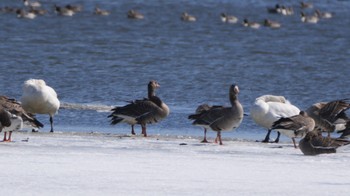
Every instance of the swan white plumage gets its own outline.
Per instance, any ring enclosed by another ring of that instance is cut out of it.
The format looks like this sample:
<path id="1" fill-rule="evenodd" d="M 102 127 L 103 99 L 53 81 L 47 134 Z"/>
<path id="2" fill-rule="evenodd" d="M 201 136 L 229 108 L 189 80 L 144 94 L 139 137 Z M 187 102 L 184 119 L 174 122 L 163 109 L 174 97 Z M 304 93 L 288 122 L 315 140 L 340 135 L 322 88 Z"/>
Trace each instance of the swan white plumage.
<path id="1" fill-rule="evenodd" d="M 286 98 L 282 96 L 268 95 L 264 95 L 257 98 L 251 108 L 250 113 L 251 116 L 255 123 L 269 130 L 263 142 L 269 142 L 269 139 L 273 123 L 278 120 L 282 117 L 288 117 L 296 115 L 298 115 L 300 111 L 297 107 L 291 104 Z M 278 136 L 274 142 L 278 143 L 280 135 L 280 132 L 278 132 Z"/>
<path id="2" fill-rule="evenodd" d="M 57 113 L 60 106 L 60 102 L 57 97 L 57 94 L 54 89 L 49 86 L 47 86 L 44 80 L 38 79 L 30 79 L 26 81 L 25 80 L 23 87 L 23 93 L 21 98 L 22 106 L 26 111 L 35 114 L 49 114 L 50 118 L 51 130 L 52 133 L 53 131 L 53 116 Z"/>

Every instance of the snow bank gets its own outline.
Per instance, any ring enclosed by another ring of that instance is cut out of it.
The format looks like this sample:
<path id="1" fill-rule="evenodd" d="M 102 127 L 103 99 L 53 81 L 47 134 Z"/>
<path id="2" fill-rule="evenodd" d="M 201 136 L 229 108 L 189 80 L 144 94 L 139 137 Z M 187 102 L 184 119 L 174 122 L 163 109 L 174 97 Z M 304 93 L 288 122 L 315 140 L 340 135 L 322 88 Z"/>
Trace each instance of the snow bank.
<path id="1" fill-rule="evenodd" d="M 223 147 L 213 143 L 201 144 L 199 139 L 152 136 L 148 138 L 123 136 L 103 134 L 43 133 L 16 133 L 12 136 L 16 142 L 8 143 L 0 143 L 0 163 L 2 167 L 1 171 L 0 180 L 2 195 L 150 195 L 285 195 L 348 195 L 350 171 L 348 167 L 350 159 L 350 148 L 343 148 L 340 153 L 316 156 L 304 156 L 299 149 L 294 149 L 291 143 L 273 144 L 264 144 L 251 141 L 224 141 Z M 28 142 L 24 141 L 29 138 Z"/>

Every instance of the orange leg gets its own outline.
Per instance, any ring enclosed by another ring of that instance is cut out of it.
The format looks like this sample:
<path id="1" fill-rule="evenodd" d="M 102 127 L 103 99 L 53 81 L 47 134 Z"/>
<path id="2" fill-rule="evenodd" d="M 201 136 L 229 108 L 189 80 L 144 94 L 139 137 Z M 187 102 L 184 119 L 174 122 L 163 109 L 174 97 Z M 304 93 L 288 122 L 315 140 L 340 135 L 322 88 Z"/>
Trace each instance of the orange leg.
<path id="1" fill-rule="evenodd" d="M 142 125 L 142 134 L 145 136 L 143 137 L 147 137 L 146 126 L 147 125 Z"/>
<path id="2" fill-rule="evenodd" d="M 8 132 L 4 132 L 4 136 L 3 140 L 4 142 L 8 139 L 6 137 L 7 133 Z"/>
<path id="3" fill-rule="evenodd" d="M 200 142 L 203 143 L 208 143 L 206 136 L 207 132 L 207 130 L 208 129 L 204 128 L 204 137 L 203 141 Z"/>

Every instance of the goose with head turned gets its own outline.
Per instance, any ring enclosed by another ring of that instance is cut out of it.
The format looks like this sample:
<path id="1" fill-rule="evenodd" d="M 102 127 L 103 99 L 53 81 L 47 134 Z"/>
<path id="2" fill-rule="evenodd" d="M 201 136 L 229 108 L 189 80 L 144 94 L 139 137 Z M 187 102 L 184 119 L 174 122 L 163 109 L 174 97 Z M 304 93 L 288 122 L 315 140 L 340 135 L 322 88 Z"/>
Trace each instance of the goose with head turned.
<path id="1" fill-rule="evenodd" d="M 193 125 L 199 126 L 208 129 L 212 130 L 217 132 L 217 137 L 215 140 L 217 143 L 217 139 L 220 145 L 222 145 L 221 131 L 227 131 L 234 130 L 239 127 L 243 119 L 244 112 L 241 104 L 238 99 L 239 89 L 237 85 L 231 85 L 229 91 L 229 98 L 231 103 L 231 107 L 226 107 L 220 106 L 210 107 L 209 109 L 197 114 L 189 115 L 188 119 L 194 120 Z"/>
<path id="2" fill-rule="evenodd" d="M 297 148 L 295 140 L 295 138 L 300 138 L 304 137 L 307 133 L 313 131 L 315 126 L 315 121 L 310 117 L 309 117 L 305 111 L 300 111 L 299 115 L 295 115 L 290 117 L 283 117 L 273 123 L 272 128 L 272 129 L 276 129 L 278 130 L 285 135 L 291 138 L 293 142 L 295 148 Z"/>
<path id="3" fill-rule="evenodd" d="M 117 124 L 121 122 L 125 122 L 131 125 L 132 129 L 132 134 L 135 134 L 134 129 L 134 124 L 140 124 L 142 128 L 142 134 L 147 138 L 146 125 L 149 124 L 156 123 L 168 116 L 170 111 L 168 107 L 160 98 L 155 95 L 155 90 L 160 87 L 159 83 L 153 80 L 148 83 L 148 98 L 140 100 L 135 100 L 124 106 L 120 107 L 118 106 L 112 109 L 112 113 L 107 117 L 111 118 L 111 125 Z"/>
<path id="4" fill-rule="evenodd" d="M 23 93 L 21 98 L 22 106 L 26 111 L 35 114 L 48 114 L 50 117 L 50 122 L 51 128 L 50 132 L 54 132 L 53 125 L 53 117 L 58 111 L 60 106 L 60 102 L 54 89 L 46 84 L 44 80 L 38 79 L 28 79 L 30 80 L 25 81 L 23 85 Z"/>
<path id="5" fill-rule="evenodd" d="M 257 98 L 256 99 L 250 110 L 250 114 L 255 123 L 267 129 L 268 132 L 265 138 L 262 142 L 269 142 L 273 123 L 282 117 L 288 117 L 299 114 L 300 110 L 295 106 L 290 103 L 284 96 L 264 95 Z M 279 142 L 280 132 L 278 132 L 278 135 L 275 141 L 277 143 Z"/>

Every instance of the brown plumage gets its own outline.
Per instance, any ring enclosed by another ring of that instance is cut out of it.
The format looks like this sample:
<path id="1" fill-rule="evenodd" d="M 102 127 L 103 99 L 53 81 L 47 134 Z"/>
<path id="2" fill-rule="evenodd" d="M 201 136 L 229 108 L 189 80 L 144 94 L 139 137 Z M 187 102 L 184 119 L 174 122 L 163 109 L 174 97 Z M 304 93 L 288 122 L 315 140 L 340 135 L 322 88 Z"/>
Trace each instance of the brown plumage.
<path id="1" fill-rule="evenodd" d="M 283 133 L 292 139 L 295 148 L 297 148 L 295 140 L 295 138 L 304 136 L 309 132 L 313 130 L 315 126 L 315 123 L 313 119 L 307 115 L 307 113 L 303 111 L 299 111 L 301 112 L 297 115 L 291 117 L 281 118 L 275 122 L 273 123 L 272 128 L 277 130 Z"/>
<path id="2" fill-rule="evenodd" d="M 338 147 L 350 144 L 350 141 L 348 140 L 337 138 L 323 137 L 321 133 L 321 132 L 315 130 L 306 134 L 306 135 L 301 141 L 300 139 L 299 146 L 300 150 L 302 151 L 304 155 L 314 155 L 330 153 L 336 153 L 336 150 Z"/>
<path id="3" fill-rule="evenodd" d="M 31 127 L 35 129 L 38 129 L 43 127 L 43 124 L 37 120 L 33 114 L 29 113 L 24 110 L 19 102 L 14 99 L 6 97 L 7 96 L 0 96 L 0 105 L 5 109 L 11 113 L 17 116 L 20 116 L 23 120 L 24 124 Z"/>
<path id="4" fill-rule="evenodd" d="M 328 102 L 322 102 L 316 103 L 309 107 L 306 111 L 310 117 L 312 117 L 315 121 L 316 125 L 316 129 L 319 129 L 324 132 L 328 132 L 328 136 L 330 136 L 330 133 L 335 131 L 336 130 L 340 131 L 345 129 L 346 125 L 349 120 L 345 112 L 347 110 L 350 108 L 350 103 L 348 103 L 348 99 L 343 99 L 339 100 L 336 100 Z"/>
<path id="5" fill-rule="evenodd" d="M 146 138 L 147 134 L 146 129 L 146 124 L 156 123 L 168 116 L 169 112 L 169 108 L 160 98 L 155 95 L 155 89 L 159 88 L 160 86 L 157 81 L 151 80 L 148 85 L 148 97 L 141 100 L 137 100 L 133 101 L 126 105 L 121 107 L 116 107 L 112 109 L 112 113 L 107 117 L 111 118 L 111 124 L 117 124 L 121 122 L 126 122 L 132 126 L 132 134 L 135 134 L 134 129 L 134 124 L 140 124 L 142 128 L 142 133 Z"/>

